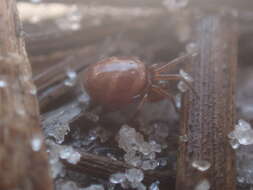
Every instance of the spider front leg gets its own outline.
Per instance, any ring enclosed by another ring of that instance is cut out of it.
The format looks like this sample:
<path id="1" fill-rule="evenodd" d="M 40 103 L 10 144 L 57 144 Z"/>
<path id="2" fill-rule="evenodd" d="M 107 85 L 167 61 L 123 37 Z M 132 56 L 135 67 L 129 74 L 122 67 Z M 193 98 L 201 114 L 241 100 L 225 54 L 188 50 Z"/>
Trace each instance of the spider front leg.
<path id="1" fill-rule="evenodd" d="M 179 64 L 183 62 L 187 59 L 193 56 L 192 54 L 187 54 L 182 56 L 181 56 L 174 59 L 166 64 L 159 67 L 155 67 L 154 70 L 155 73 L 159 74 L 159 73 L 167 71 L 171 66 Z"/>
<path id="2" fill-rule="evenodd" d="M 154 80 L 158 80 L 156 81 L 163 80 L 182 80 L 191 90 L 195 95 L 198 99 L 199 97 L 197 93 L 192 86 L 185 78 L 178 74 L 156 74 L 154 78 Z"/>

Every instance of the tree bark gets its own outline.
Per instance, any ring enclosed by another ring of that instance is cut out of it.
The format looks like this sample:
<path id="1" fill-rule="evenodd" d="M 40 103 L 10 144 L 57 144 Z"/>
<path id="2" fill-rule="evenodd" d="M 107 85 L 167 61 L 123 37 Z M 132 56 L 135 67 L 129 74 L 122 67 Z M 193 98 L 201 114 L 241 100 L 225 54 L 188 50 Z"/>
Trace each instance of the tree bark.
<path id="1" fill-rule="evenodd" d="M 198 55 L 194 57 L 190 66 L 189 71 L 194 80 L 193 87 L 199 95 L 199 99 L 191 92 L 185 94 L 182 102 L 183 106 L 181 116 L 181 126 L 180 131 L 181 135 L 185 135 L 189 138 L 187 142 L 180 142 L 177 170 L 177 179 L 176 190 L 192 190 L 203 181 L 206 185 L 210 185 L 211 190 L 236 190 L 235 169 L 235 155 L 229 143 L 227 135 L 233 130 L 235 122 L 235 84 L 237 60 L 237 36 L 238 36 L 236 24 L 231 18 L 224 16 L 218 16 L 212 15 L 202 17 L 197 25 L 196 38 L 196 42 L 198 50 Z M 192 163 L 197 160 L 206 161 L 211 164 L 210 168 L 202 172 L 194 167 Z"/>
<path id="2" fill-rule="evenodd" d="M 0 189 L 7 190 L 19 189 L 22 190 L 52 190 L 52 183 L 49 175 L 47 157 L 43 144 L 43 139 L 41 131 L 39 127 L 39 118 L 38 103 L 36 97 L 36 91 L 31 79 L 31 68 L 26 53 L 23 39 L 21 37 L 22 28 L 17 13 L 15 0 L 0 0 L 0 105 L 0 170 Z"/>

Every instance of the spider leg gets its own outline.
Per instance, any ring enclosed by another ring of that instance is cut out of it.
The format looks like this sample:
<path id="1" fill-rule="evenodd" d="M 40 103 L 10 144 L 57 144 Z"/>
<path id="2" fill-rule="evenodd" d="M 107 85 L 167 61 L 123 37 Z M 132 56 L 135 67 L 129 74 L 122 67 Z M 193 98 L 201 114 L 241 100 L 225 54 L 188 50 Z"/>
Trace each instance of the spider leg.
<path id="1" fill-rule="evenodd" d="M 172 101 L 172 104 L 176 112 L 178 113 L 179 111 L 176 105 L 176 103 L 174 97 L 166 91 L 160 87 L 156 85 L 152 85 L 151 87 L 151 91 L 152 91 L 164 97 L 166 97 Z"/>
<path id="2" fill-rule="evenodd" d="M 148 98 L 148 93 L 145 93 L 142 98 L 140 102 L 137 107 L 137 112 L 138 112 L 142 109 L 143 105 L 147 102 Z"/>
<path id="3" fill-rule="evenodd" d="M 148 98 L 148 92 L 147 92 L 142 96 L 141 100 L 138 105 L 135 112 L 134 113 L 130 118 L 130 120 L 134 120 L 138 115 L 140 112 L 140 111 L 145 103 L 147 102 Z"/>
<path id="4" fill-rule="evenodd" d="M 167 71 L 172 65 L 175 65 L 181 63 L 187 59 L 193 56 L 191 55 L 193 54 L 188 54 L 181 56 L 174 59 L 166 64 L 154 69 L 155 73 L 159 74 L 159 73 Z"/>
<path id="5" fill-rule="evenodd" d="M 195 95 L 198 99 L 199 97 L 197 93 L 190 83 L 184 78 L 181 75 L 177 74 L 157 74 L 156 76 L 155 74 L 154 80 L 182 80 L 191 90 Z"/>

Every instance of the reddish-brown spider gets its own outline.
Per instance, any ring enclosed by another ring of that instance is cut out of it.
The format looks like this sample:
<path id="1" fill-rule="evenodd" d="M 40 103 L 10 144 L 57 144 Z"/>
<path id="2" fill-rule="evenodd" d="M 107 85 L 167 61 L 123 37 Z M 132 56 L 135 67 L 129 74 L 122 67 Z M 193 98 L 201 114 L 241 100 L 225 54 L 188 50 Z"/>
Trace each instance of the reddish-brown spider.
<path id="1" fill-rule="evenodd" d="M 137 110 L 140 110 L 144 103 L 149 100 L 148 98 L 151 93 L 156 93 L 163 97 L 169 98 L 172 102 L 176 109 L 175 101 L 172 95 L 159 85 L 158 81 L 179 80 L 183 81 L 188 87 L 194 91 L 188 81 L 183 77 L 179 74 L 163 74 L 168 71 L 171 65 L 183 62 L 185 59 L 190 57 L 192 55 L 185 55 L 175 59 L 164 65 L 158 67 L 157 65 L 148 66 L 136 58 L 117 57 L 113 57 L 105 59 L 95 64 L 90 65 L 85 71 L 84 78 L 84 86 L 90 96 L 92 100 L 106 107 L 112 108 L 116 108 L 133 102 L 137 98 L 135 97 L 140 97 L 141 99 Z"/>

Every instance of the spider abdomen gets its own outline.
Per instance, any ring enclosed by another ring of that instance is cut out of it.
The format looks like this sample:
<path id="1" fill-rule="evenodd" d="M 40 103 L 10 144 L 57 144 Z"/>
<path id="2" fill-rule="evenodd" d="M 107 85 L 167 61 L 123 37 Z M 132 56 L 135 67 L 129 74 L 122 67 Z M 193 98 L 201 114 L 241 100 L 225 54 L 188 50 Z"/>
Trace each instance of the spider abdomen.
<path id="1" fill-rule="evenodd" d="M 84 86 L 90 96 L 95 102 L 100 104 L 106 106 L 118 107 L 132 102 L 134 97 L 142 93 L 147 85 L 147 70 L 145 64 L 139 60 L 135 58 L 112 57 L 103 60 L 95 64 L 91 65 L 86 69 L 84 79 Z"/>

